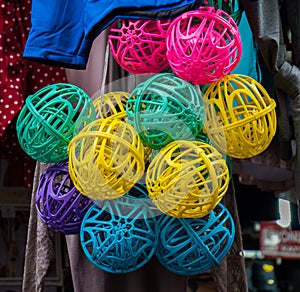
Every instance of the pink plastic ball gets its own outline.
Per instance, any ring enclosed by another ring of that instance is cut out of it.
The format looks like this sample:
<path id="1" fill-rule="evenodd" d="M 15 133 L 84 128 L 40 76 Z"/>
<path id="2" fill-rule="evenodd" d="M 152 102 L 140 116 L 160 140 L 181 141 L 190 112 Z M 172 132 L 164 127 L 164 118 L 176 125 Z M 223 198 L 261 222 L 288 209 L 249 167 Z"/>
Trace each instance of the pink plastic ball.
<path id="1" fill-rule="evenodd" d="M 242 47 L 240 34 L 237 25 L 230 15 L 220 9 L 217 10 L 213 7 L 200 7 L 199 10 L 189 11 L 179 16 L 172 21 L 167 32 L 166 38 L 167 50 L 167 57 L 170 67 L 177 76 L 186 81 L 199 85 L 209 84 L 220 79 L 231 72 L 237 65 L 240 60 Z"/>
<path id="2" fill-rule="evenodd" d="M 112 54 L 117 63 L 125 70 L 133 74 L 152 74 L 161 72 L 169 66 L 166 54 L 166 32 L 171 21 L 169 20 L 141 20 L 119 19 L 111 25 L 109 32 L 108 40 Z"/>

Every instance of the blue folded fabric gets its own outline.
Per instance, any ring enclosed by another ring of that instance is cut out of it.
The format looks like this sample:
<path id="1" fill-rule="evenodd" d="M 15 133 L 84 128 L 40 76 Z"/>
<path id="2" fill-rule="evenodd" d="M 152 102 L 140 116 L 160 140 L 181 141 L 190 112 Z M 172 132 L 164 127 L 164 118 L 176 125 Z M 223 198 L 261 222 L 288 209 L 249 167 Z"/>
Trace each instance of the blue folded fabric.
<path id="1" fill-rule="evenodd" d="M 191 10 L 196 10 L 201 6 L 202 0 L 190 0 L 186 2 L 185 0 L 186 4 L 182 6 L 182 4 L 174 5 L 172 3 L 171 7 L 168 5 L 161 7 L 155 8 L 148 10 L 134 10 L 126 8 L 127 9 L 121 8 L 115 8 L 107 17 L 100 20 L 96 25 L 92 25 L 92 29 L 89 32 L 89 38 L 94 34 L 98 35 L 102 31 L 114 22 L 117 18 L 136 19 L 157 19 L 161 20 L 166 19 L 172 19 L 179 15 Z"/>
<path id="2" fill-rule="evenodd" d="M 32 25 L 24 50 L 23 57 L 44 64 L 76 69 L 85 69 L 93 42 L 98 35 L 118 18 L 145 19 L 171 19 L 187 11 L 200 8 L 201 0 L 121 0 L 117 1 L 113 0 L 54 0 L 48 1 L 36 0 L 32 0 L 32 10 L 31 21 Z"/>

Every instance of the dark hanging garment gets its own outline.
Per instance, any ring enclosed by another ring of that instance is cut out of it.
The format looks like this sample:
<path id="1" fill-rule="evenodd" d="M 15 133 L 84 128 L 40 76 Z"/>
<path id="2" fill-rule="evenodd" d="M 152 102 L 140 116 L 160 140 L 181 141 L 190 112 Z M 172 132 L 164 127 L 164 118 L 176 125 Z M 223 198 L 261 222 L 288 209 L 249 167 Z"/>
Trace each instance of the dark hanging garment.
<path id="1" fill-rule="evenodd" d="M 280 12 L 279 0 L 274 0 L 264 1 L 262 0 L 254 1 L 242 0 L 242 4 L 245 11 L 255 39 L 257 43 L 263 59 L 267 67 L 274 76 L 274 93 L 277 104 L 276 108 L 278 120 L 278 135 L 280 143 L 280 157 L 285 160 L 292 159 L 293 152 L 291 143 L 294 138 L 296 142 L 295 189 L 298 205 L 300 198 L 300 103 L 300 71 L 298 62 L 300 54 L 298 49 L 300 42 L 299 26 L 300 20 L 300 1 L 290 0 L 285 1 L 287 17 L 291 28 L 292 40 L 292 44 L 294 55 L 291 61 L 286 58 L 286 43 L 284 36 L 283 27 L 288 27 L 282 25 L 281 17 L 285 14 Z M 293 128 L 290 122 L 290 114 L 292 120 Z"/>

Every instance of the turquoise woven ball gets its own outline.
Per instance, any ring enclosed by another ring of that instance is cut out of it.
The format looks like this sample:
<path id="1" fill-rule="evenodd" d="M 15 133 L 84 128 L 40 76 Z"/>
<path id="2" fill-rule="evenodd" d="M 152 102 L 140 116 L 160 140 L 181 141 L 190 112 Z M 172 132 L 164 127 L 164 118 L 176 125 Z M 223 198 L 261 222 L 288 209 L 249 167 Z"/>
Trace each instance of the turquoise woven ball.
<path id="1" fill-rule="evenodd" d="M 91 99 L 83 90 L 76 86 L 65 83 L 58 83 L 44 87 L 32 95 L 27 97 L 24 105 L 19 114 L 16 126 L 18 139 L 21 147 L 30 157 L 38 161 L 49 163 L 54 163 L 68 160 L 68 155 L 67 151 L 68 145 L 73 136 L 77 134 L 83 127 L 95 119 L 95 110 Z"/>
<path id="2" fill-rule="evenodd" d="M 215 209 L 208 215 L 202 218 L 182 219 L 167 216 L 161 217 L 159 223 L 161 230 L 157 249 L 156 256 L 159 261 L 165 268 L 174 273 L 180 275 L 189 276 L 199 274 L 219 265 L 222 260 L 228 253 L 234 240 L 235 230 L 233 219 L 228 211 L 220 202 Z"/>
<path id="3" fill-rule="evenodd" d="M 172 141 L 177 140 L 192 140 L 202 128 L 204 123 L 205 113 L 204 104 L 202 98 L 202 93 L 193 85 L 177 77 L 172 73 L 159 73 L 151 77 L 137 86 L 131 93 L 126 104 L 127 122 L 133 125 L 139 134 L 144 144 L 154 149 L 160 149 Z"/>
<path id="4" fill-rule="evenodd" d="M 80 238 L 82 247 L 85 254 L 89 261 L 98 268 L 110 273 L 119 274 L 135 271 L 145 265 L 153 255 L 156 249 L 158 238 L 158 225 L 155 215 L 143 200 L 127 196 L 112 200 L 100 201 L 89 209 L 84 218 L 81 227 Z M 139 190 L 133 187 L 132 191 L 138 192 Z"/>

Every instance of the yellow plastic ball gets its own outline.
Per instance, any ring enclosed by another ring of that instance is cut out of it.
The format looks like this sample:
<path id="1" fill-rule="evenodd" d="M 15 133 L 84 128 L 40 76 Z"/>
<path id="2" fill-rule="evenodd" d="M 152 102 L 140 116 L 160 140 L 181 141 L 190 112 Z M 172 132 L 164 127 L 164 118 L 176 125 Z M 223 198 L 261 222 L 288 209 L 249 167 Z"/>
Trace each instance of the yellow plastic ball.
<path id="1" fill-rule="evenodd" d="M 112 116 L 121 118 L 125 118 L 126 116 L 126 103 L 130 94 L 131 93 L 121 91 L 117 91 L 115 92 L 110 92 L 96 98 L 93 102 L 94 107 L 96 112 L 96 117 L 99 119 L 103 119 Z"/>
<path id="2" fill-rule="evenodd" d="M 261 153 L 268 148 L 275 134 L 277 125 L 276 114 L 275 110 L 276 104 L 275 100 L 271 98 L 263 86 L 254 79 L 248 76 L 237 74 L 232 74 L 226 76 L 219 81 L 211 84 L 205 92 L 203 98 L 205 103 L 206 113 L 206 118 L 205 127 L 212 144 L 221 152 L 226 154 L 231 157 L 240 159 L 253 157 Z"/>
<path id="3" fill-rule="evenodd" d="M 160 211 L 170 216 L 180 218 L 197 218 L 205 216 L 214 209 L 221 200 L 227 191 L 230 178 L 226 161 L 218 150 L 212 146 L 203 142 L 197 141 L 178 140 L 168 144 L 168 145 L 161 149 L 151 162 L 147 170 L 146 177 L 146 184 L 149 196 Z"/>
<path id="4" fill-rule="evenodd" d="M 101 119 L 107 118 L 118 119 L 125 121 L 127 117 L 126 110 L 126 104 L 130 93 L 121 91 L 114 92 L 110 92 L 96 98 L 93 102 L 94 107 L 96 112 L 96 118 Z M 144 144 L 144 157 L 145 161 L 148 161 L 152 153 L 152 149 Z"/>
<path id="5" fill-rule="evenodd" d="M 109 119 L 96 120 L 90 124 L 71 140 L 68 148 L 69 162 L 69 170 L 70 176 L 76 188 L 83 194 L 94 200 L 101 200 L 118 198 L 127 193 L 143 175 L 145 170 L 144 155 L 144 148 L 142 143 L 138 134 L 131 125 L 119 119 Z"/>

